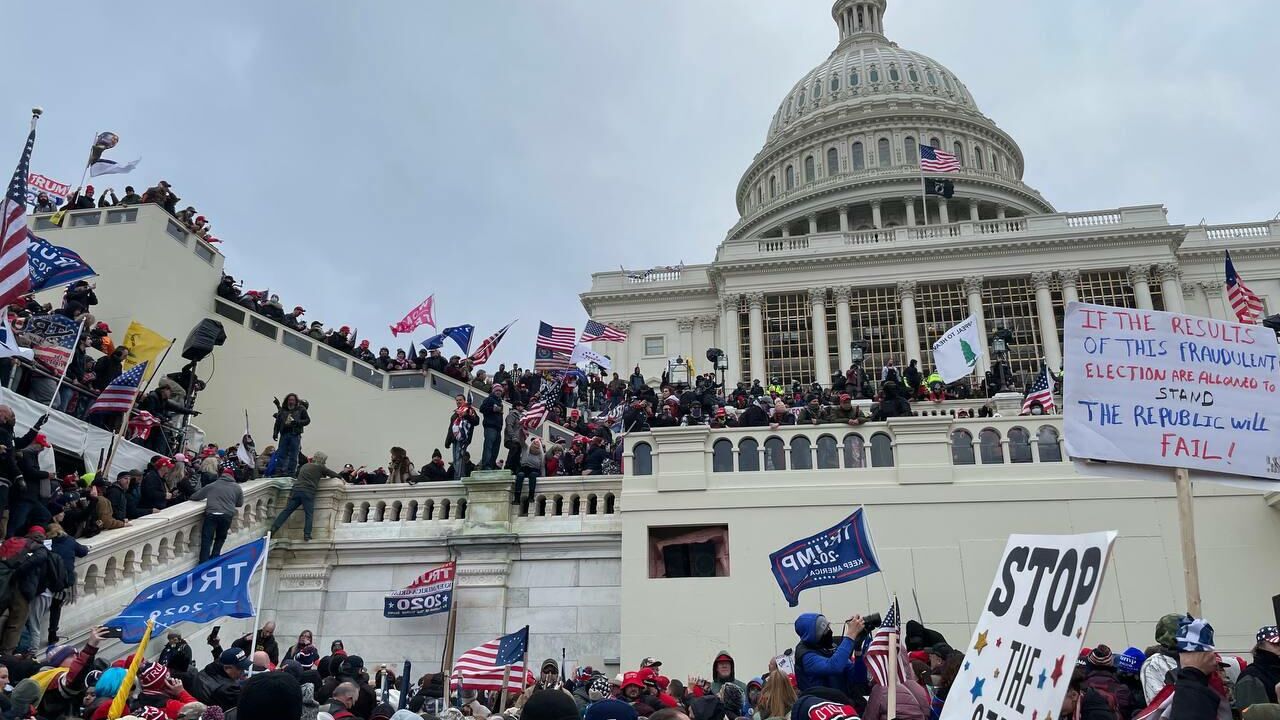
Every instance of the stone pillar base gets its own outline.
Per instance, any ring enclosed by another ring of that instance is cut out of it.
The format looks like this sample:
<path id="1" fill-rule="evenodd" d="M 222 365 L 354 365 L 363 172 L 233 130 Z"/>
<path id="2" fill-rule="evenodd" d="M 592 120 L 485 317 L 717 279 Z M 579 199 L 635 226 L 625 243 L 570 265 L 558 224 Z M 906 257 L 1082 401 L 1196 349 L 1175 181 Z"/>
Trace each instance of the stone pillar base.
<path id="1" fill-rule="evenodd" d="M 1003 417 L 1017 417 L 1020 413 L 1024 397 L 1021 393 L 1013 392 L 998 393 L 992 398 L 996 411 Z"/>
<path id="2" fill-rule="evenodd" d="M 481 534 L 510 534 L 512 507 L 510 500 L 514 476 L 511 471 L 505 470 L 477 471 L 462 480 L 467 494 L 466 518 L 463 525 L 463 532 L 468 535 Z"/>

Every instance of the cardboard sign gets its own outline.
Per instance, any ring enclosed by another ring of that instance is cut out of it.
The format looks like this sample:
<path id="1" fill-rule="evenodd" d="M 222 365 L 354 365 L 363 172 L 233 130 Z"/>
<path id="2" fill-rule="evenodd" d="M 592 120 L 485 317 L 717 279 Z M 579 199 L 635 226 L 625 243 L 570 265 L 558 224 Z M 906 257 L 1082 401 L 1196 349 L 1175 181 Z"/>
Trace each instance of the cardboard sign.
<path id="1" fill-rule="evenodd" d="M 1274 333 L 1267 328 L 1181 314 L 1070 302 L 1065 321 L 1064 435 L 1069 455 L 1075 457 L 1280 479 L 1280 367 L 1276 366 L 1280 349 Z"/>
<path id="2" fill-rule="evenodd" d="M 943 707 L 939 720 L 970 720 L 974 718 L 1057 718 L 1083 639 L 1090 622 L 1116 532 L 1108 531 L 1077 535 L 1010 535 L 971 642 L 963 649 L 966 658 Z"/>

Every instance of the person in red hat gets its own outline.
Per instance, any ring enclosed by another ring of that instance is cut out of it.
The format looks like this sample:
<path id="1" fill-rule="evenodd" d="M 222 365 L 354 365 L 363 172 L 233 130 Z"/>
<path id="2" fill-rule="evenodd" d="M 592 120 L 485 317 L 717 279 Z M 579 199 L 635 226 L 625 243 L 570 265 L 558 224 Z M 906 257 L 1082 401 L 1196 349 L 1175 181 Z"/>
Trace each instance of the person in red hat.
<path id="1" fill-rule="evenodd" d="M 305 309 L 301 306 L 295 306 L 291 312 L 283 317 L 281 322 L 288 327 L 296 331 L 301 332 L 305 331 L 306 327 L 305 323 L 301 318 L 305 313 Z"/>

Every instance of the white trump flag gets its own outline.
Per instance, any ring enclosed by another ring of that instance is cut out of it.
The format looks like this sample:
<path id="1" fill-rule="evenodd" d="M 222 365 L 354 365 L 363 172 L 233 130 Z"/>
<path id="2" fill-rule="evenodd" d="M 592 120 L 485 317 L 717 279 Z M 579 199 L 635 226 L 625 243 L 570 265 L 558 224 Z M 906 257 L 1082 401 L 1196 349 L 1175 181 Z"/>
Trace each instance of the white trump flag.
<path id="1" fill-rule="evenodd" d="M 945 383 L 952 383 L 971 374 L 984 351 L 980 337 L 978 322 L 975 316 L 971 315 L 946 332 L 932 347 L 935 366 Z"/>

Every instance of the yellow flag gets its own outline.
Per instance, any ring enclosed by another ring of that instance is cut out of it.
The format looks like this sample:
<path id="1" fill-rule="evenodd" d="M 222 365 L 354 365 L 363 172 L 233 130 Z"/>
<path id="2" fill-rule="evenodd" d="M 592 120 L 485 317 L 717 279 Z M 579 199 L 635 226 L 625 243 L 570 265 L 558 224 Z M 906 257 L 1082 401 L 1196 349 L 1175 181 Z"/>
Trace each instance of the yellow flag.
<path id="1" fill-rule="evenodd" d="M 155 359 L 169 344 L 169 340 L 161 335 L 133 320 L 127 328 L 122 345 L 128 353 L 123 363 L 123 369 L 127 371 L 142 362 L 149 362 L 147 373 L 148 377 L 156 371 Z"/>
<path id="2" fill-rule="evenodd" d="M 139 672 L 139 668 L 145 653 L 154 625 L 154 620 L 149 620 L 140 642 L 133 656 L 125 677 L 122 681 L 120 687 L 109 708 L 108 720 L 117 720 L 123 716 L 127 709 L 127 701 Z"/>

